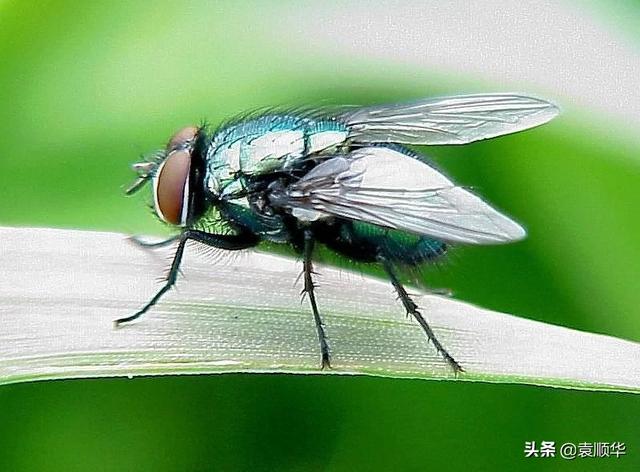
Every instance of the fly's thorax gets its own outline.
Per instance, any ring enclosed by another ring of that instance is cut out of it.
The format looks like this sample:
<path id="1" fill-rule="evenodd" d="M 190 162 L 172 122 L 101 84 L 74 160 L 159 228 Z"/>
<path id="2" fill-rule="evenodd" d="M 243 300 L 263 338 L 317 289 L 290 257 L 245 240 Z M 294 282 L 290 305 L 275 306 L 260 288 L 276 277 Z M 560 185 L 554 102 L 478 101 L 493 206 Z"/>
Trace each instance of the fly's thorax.
<path id="1" fill-rule="evenodd" d="M 305 148 L 305 133 L 301 130 L 282 130 L 269 132 L 261 135 L 248 136 L 230 143 L 226 142 L 218 143 L 214 142 L 208 154 L 208 171 L 206 177 L 207 188 L 213 195 L 222 198 L 236 192 L 240 177 L 249 177 L 253 175 L 261 175 L 290 168 L 304 156 Z"/>
<path id="2" fill-rule="evenodd" d="M 267 115 L 236 124 L 223 129 L 216 133 L 207 152 L 207 164 L 206 187 L 215 197 L 230 193 L 225 188 L 237 180 L 238 176 L 264 175 L 272 172 L 296 168 L 303 159 L 312 154 L 321 152 L 344 143 L 348 134 L 344 125 L 332 120 L 315 121 L 307 118 L 284 115 Z"/>
<path id="3" fill-rule="evenodd" d="M 222 196 L 226 188 L 236 180 L 235 175 L 228 164 L 216 161 L 210 161 L 207 165 L 204 181 L 204 185 L 208 192 L 213 198 L 218 199 L 222 198 Z"/>

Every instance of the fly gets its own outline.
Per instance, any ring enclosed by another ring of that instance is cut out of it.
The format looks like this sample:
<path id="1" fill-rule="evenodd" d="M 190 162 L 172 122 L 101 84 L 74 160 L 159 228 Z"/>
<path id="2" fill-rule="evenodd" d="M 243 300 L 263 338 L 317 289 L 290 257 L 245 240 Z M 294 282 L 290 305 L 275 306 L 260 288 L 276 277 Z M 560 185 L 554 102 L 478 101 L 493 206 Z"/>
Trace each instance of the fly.
<path id="1" fill-rule="evenodd" d="M 178 243 L 164 286 L 138 312 L 115 321 L 116 326 L 135 320 L 150 309 L 175 284 L 186 243 L 191 240 L 204 245 L 232 251 L 250 248 L 265 240 L 289 245 L 302 256 L 304 293 L 308 295 L 318 337 L 322 369 L 331 365 L 331 352 L 313 286 L 313 252 L 317 242 L 354 261 L 381 264 L 402 303 L 455 374 L 464 369 L 442 345 L 398 278 L 398 271 L 440 258 L 451 244 L 500 244 L 522 240 L 527 234 L 522 227 L 467 190 L 451 181 L 405 145 L 459 145 L 525 130 L 546 123 L 558 114 L 557 106 L 542 99 L 514 94 L 477 94 L 428 99 L 406 103 L 334 110 L 309 110 L 301 112 L 268 112 L 246 116 L 211 131 L 205 126 L 183 128 L 170 139 L 166 147 L 145 161 L 133 166 L 139 177 L 127 191 L 130 195 L 151 180 L 157 217 L 180 230 L 178 235 L 157 244 L 138 243 L 148 248 Z"/>

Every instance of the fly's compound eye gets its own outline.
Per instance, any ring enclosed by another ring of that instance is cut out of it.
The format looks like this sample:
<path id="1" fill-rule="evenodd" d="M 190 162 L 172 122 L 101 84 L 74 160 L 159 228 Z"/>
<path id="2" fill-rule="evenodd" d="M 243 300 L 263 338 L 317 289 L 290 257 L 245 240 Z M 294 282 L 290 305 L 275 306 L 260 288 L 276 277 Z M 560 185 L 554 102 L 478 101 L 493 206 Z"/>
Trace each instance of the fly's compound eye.
<path id="1" fill-rule="evenodd" d="M 154 176 L 154 195 L 156 212 L 163 221 L 175 225 L 185 226 L 188 212 L 189 180 L 191 159 L 190 153 L 198 132 L 198 128 L 191 126 L 180 130 L 171 137 L 166 147 L 167 156 L 157 169 Z"/>
<path id="2" fill-rule="evenodd" d="M 157 170 L 154 179 L 154 190 L 155 210 L 159 217 L 164 221 L 171 224 L 185 226 L 188 212 L 189 186 L 189 181 L 191 158 L 189 149 L 179 149 L 169 153 L 167 157 Z"/>
<path id="3" fill-rule="evenodd" d="M 172 136 L 167 145 L 167 151 L 172 152 L 178 150 L 187 148 L 191 146 L 195 140 L 196 136 L 198 132 L 198 128 L 192 126 L 186 127 L 180 130 Z"/>

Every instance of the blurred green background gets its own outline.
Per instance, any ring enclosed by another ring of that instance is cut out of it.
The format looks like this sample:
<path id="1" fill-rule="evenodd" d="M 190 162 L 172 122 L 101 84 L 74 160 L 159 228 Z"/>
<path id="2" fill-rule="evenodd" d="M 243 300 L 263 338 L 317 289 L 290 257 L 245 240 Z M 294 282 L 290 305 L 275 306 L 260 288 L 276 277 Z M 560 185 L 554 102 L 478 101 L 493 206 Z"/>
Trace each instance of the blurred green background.
<path id="1" fill-rule="evenodd" d="M 354 41 L 317 48 L 319 42 L 288 30 L 289 20 L 322 27 L 318 2 L 74 2 L 0 1 L 0 224 L 159 234 L 166 230 L 149 213 L 145 197 L 124 198 L 122 189 L 134 178 L 128 166 L 141 154 L 161 146 L 177 128 L 206 119 L 213 124 L 244 110 L 279 104 L 364 104 L 442 94 L 487 91 L 526 91 L 559 101 L 563 116 L 541 129 L 462 147 L 423 149 L 457 181 L 470 186 L 528 227 L 528 240 L 511 246 L 457 249 L 445 265 L 427 271 L 428 285 L 451 288 L 459 299 L 533 319 L 640 341 L 640 292 L 639 263 L 640 145 L 636 135 L 638 116 L 626 120 L 594 111 L 587 99 L 522 76 L 503 83 L 471 70 L 453 73 L 416 66 L 410 61 L 390 62 L 375 53 L 353 54 Z M 215 376 L 48 382 L 0 387 L 0 470 L 463 470 L 640 470 L 640 400 L 633 395 L 559 390 L 522 386 L 337 377 L 222 375 Z M 625 441 L 628 456 L 618 459 L 524 459 L 524 443 L 531 440 L 565 442 Z M 591 16 L 624 42 L 637 70 L 640 35 L 630 24 L 639 17 L 636 3 L 624 2 L 625 21 L 616 22 L 617 1 L 590 5 Z M 343 23 L 368 3 L 342 2 L 326 4 Z M 404 28 L 390 20 L 377 34 L 393 36 Z M 436 40 L 426 27 L 423 36 L 413 37 L 414 46 Z M 565 16 L 586 7 L 582 2 L 562 6 Z M 600 62 L 601 70 L 584 70 L 585 77 L 598 76 L 609 66 Z M 592 90 L 596 96 L 620 92 L 613 83 L 611 89 Z M 510 44 L 512 53 L 528 46 L 525 34 L 521 43 Z M 396 1 L 386 11 L 397 13 L 406 4 Z M 640 94 L 640 75 L 635 74 L 635 93 Z M 348 32 L 356 41 L 361 23 Z M 497 42 L 494 54 L 510 53 Z"/>

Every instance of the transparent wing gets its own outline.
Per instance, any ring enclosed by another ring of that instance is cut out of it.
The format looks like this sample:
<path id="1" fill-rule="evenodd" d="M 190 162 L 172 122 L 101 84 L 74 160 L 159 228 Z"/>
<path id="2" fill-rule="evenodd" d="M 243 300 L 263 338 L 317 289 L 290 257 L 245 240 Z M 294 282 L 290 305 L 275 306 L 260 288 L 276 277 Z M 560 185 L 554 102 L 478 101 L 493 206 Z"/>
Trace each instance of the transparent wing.
<path id="1" fill-rule="evenodd" d="M 454 184 L 440 173 L 425 163 L 390 148 L 370 147 L 355 151 L 345 157 L 335 157 L 320 164 L 299 181 L 291 185 L 279 195 L 274 195 L 272 203 L 290 210 L 297 219 L 312 221 L 330 216 L 336 216 L 370 223 L 381 226 L 430 236 L 444 241 L 474 244 L 498 244 L 523 239 L 526 234 L 523 228 L 491 207 L 476 195 Z"/>
<path id="2" fill-rule="evenodd" d="M 390 142 L 419 145 L 463 144 L 516 132 L 544 124 L 556 116 L 560 112 L 554 104 L 538 98 L 513 94 L 479 94 L 445 97 L 418 101 L 410 103 L 367 107 L 345 112 L 339 118 L 347 124 L 350 130 L 350 138 L 356 142 L 367 143 Z"/>

